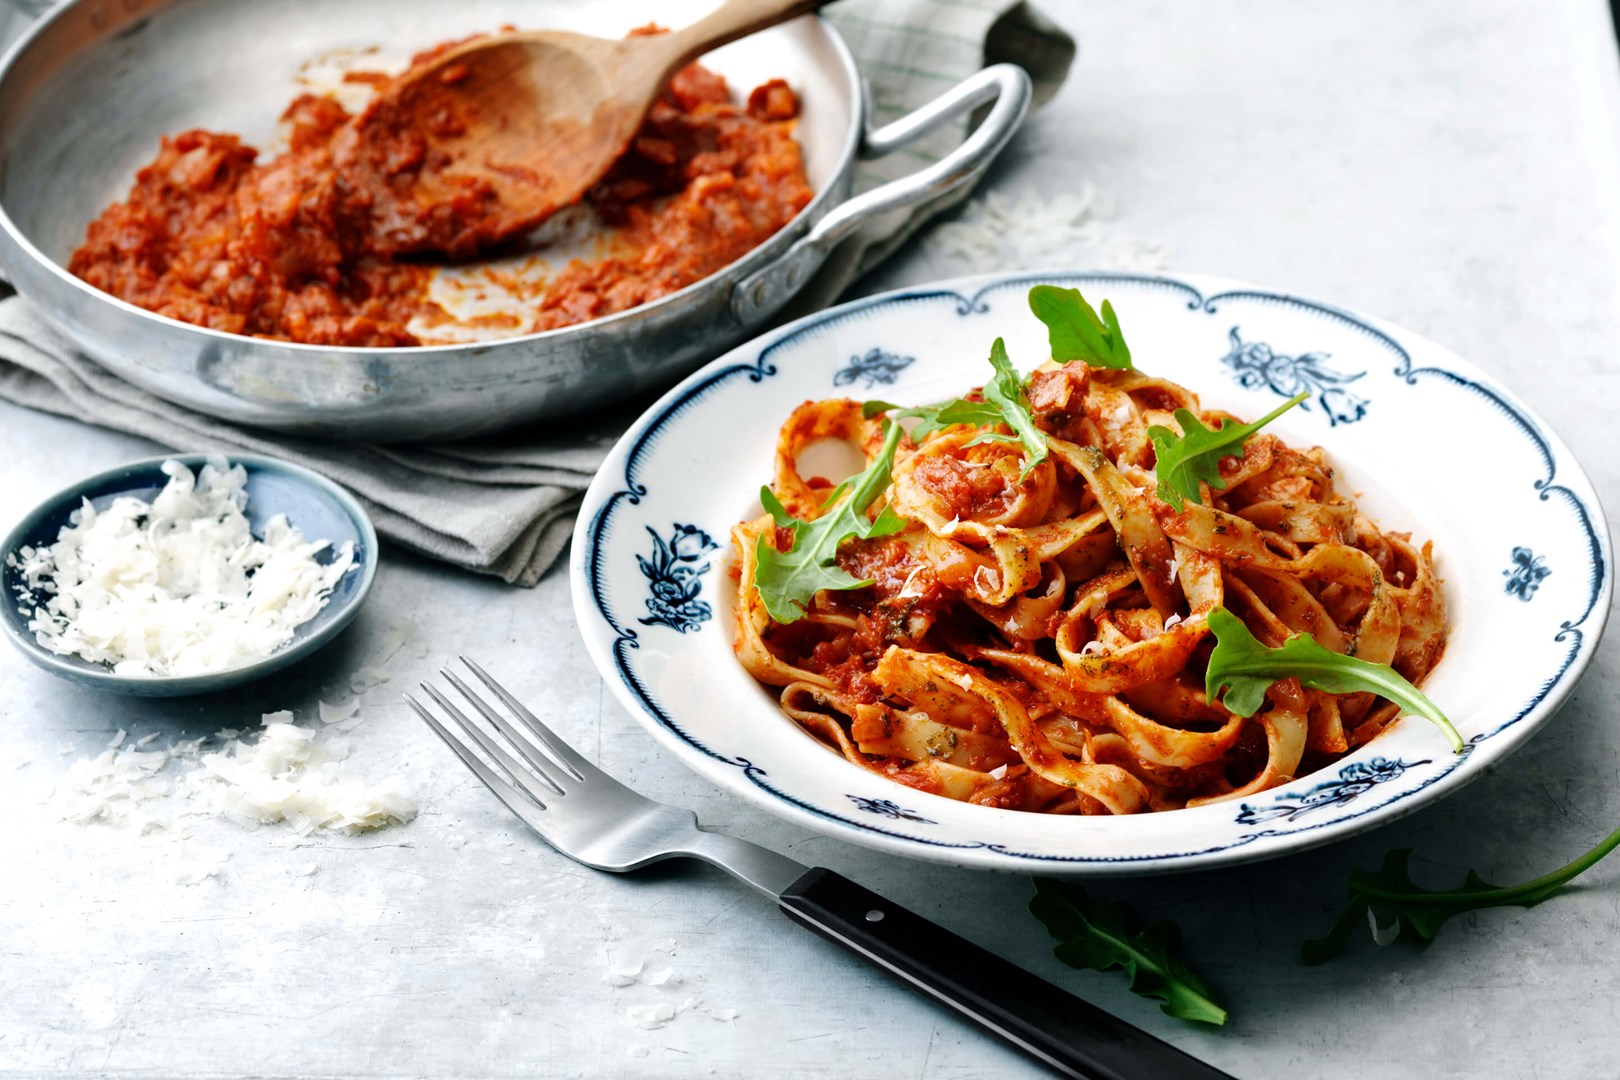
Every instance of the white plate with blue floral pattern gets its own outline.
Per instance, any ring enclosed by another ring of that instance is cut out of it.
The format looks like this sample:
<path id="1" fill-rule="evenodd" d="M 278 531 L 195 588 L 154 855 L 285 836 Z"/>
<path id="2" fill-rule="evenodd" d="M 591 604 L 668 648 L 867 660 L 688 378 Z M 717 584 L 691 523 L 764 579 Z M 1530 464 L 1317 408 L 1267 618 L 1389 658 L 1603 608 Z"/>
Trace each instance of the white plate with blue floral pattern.
<path id="1" fill-rule="evenodd" d="M 646 413 L 615 447 L 586 495 L 571 553 L 575 612 L 590 653 L 615 695 L 659 741 L 700 774 L 774 812 L 830 835 L 898 854 L 973 867 L 1061 874 L 1160 872 L 1265 858 L 1336 840 L 1411 812 L 1482 774 L 1540 727 L 1566 698 L 1593 655 L 1607 616 L 1612 588 L 1612 545 L 1591 484 L 1563 444 L 1522 403 L 1473 365 L 1407 331 L 1318 302 L 1211 277 L 1060 273 L 960 279 L 856 301 L 795 322 L 730 352 L 681 383 Z M 1461 730 L 1467 749 L 1456 755 L 1428 722 L 1408 717 L 1342 760 L 1261 795 L 1191 809 L 1113 818 L 1036 815 L 966 804 L 905 788 L 844 761 L 785 717 L 733 657 L 730 528 L 761 513 L 756 492 L 770 477 L 779 424 L 805 399 L 842 396 L 924 404 L 983 383 L 989 344 L 1002 335 L 1017 366 L 1027 371 L 1048 357 L 1044 327 L 1027 311 L 1027 288 L 1041 282 L 1079 287 L 1093 303 L 1112 300 L 1139 367 L 1189 386 L 1207 406 L 1255 417 L 1302 390 L 1312 395 L 1270 428 L 1290 443 L 1325 447 L 1346 490 L 1379 525 L 1433 541 L 1452 626 L 1447 652 L 1424 686 Z"/>

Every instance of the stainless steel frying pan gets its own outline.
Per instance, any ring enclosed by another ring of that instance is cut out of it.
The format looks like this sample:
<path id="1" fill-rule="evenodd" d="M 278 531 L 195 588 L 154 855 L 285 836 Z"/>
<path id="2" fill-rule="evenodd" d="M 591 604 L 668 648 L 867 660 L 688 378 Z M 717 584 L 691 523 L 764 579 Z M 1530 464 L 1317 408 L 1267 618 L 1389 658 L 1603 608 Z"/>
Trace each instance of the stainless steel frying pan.
<path id="1" fill-rule="evenodd" d="M 0 61 L 0 272 L 92 356 L 119 375 L 169 400 L 227 419 L 293 432 L 369 441 L 445 440 L 542 418 L 577 414 L 671 381 L 761 328 L 817 270 L 836 244 L 880 216 L 937 197 L 974 179 L 1012 136 L 1028 107 L 1030 82 L 1021 70 L 1005 64 L 983 70 L 916 112 L 881 128 L 872 128 L 859 74 L 844 43 L 826 23 L 809 16 L 733 44 L 704 59 L 742 91 L 773 77 L 785 77 L 801 94 L 804 115 L 797 131 L 816 198 L 785 230 L 724 270 L 658 301 L 592 323 L 509 339 L 396 349 L 332 348 L 222 334 L 155 315 L 92 288 L 62 268 L 92 219 L 126 192 L 135 170 L 154 156 L 159 136 L 195 127 L 235 132 L 263 150 L 276 148 L 275 119 L 288 102 L 346 64 L 382 69 L 437 41 L 509 25 L 569 28 L 611 37 L 649 21 L 681 26 L 713 6 L 713 0 L 633 0 L 587 5 L 541 0 L 74 0 L 47 13 Z M 900 180 L 852 197 L 852 167 L 858 158 L 884 155 L 963 112 L 990 105 L 973 134 L 949 157 Z"/>

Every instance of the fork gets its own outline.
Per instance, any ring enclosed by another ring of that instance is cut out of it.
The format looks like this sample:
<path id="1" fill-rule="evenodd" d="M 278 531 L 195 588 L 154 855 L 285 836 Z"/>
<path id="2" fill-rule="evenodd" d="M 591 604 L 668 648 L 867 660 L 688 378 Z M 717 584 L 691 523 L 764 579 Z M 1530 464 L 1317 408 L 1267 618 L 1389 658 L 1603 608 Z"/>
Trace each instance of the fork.
<path id="1" fill-rule="evenodd" d="M 1030 1055 L 1060 1075 L 1091 1080 L 1233 1080 L 1227 1075 L 832 871 L 804 865 L 751 842 L 699 827 L 694 812 L 641 797 L 580 755 L 473 661 L 460 657 L 467 670 L 510 712 L 510 720 L 447 666 L 440 674 L 484 723 L 476 722 L 433 684 L 422 682 L 421 690 L 444 715 L 444 721 L 408 693 L 404 700 L 516 816 L 560 853 L 599 870 L 624 873 L 668 858 L 691 857 L 714 865 L 777 902 L 787 916 L 843 946 Z"/>

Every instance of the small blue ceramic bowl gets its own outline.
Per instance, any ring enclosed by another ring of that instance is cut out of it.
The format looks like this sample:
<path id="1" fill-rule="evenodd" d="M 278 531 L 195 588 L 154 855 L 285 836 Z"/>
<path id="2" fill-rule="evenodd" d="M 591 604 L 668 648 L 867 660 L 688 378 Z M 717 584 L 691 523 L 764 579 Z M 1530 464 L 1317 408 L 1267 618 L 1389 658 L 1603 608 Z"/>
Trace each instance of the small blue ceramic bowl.
<path id="1" fill-rule="evenodd" d="M 327 602 L 313 618 L 297 628 L 291 641 L 270 657 L 254 663 L 203 675 L 162 678 L 117 675 L 106 665 L 54 653 L 40 645 L 26 625 L 28 616 L 18 594 L 22 576 L 6 563 L 22 547 L 52 543 L 84 498 L 102 510 L 118 496 L 129 495 L 152 501 L 168 481 L 160 469 L 164 461 L 177 460 L 196 472 L 210 454 L 169 454 L 140 460 L 97 474 L 50 497 L 21 520 L 0 545 L 0 629 L 31 661 L 48 671 L 86 686 L 123 694 L 152 697 L 182 696 L 220 691 L 257 679 L 306 657 L 334 638 L 356 615 L 371 586 L 376 570 L 377 538 L 371 521 L 355 499 L 338 485 L 309 469 L 276 459 L 246 454 L 227 454 L 229 462 L 246 468 L 247 516 L 255 536 L 260 536 L 266 519 L 282 513 L 310 540 L 329 539 L 333 550 L 345 540 L 354 542 L 354 567 L 338 581 Z M 318 557 L 324 562 L 333 557 L 330 550 Z"/>

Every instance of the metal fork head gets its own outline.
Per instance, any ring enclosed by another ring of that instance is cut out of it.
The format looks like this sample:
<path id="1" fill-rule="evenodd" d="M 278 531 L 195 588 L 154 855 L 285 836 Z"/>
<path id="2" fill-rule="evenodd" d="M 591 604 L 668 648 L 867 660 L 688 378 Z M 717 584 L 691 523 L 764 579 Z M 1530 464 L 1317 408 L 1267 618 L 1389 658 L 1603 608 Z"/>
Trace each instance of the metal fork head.
<path id="1" fill-rule="evenodd" d="M 695 814 L 639 796 L 585 759 L 471 660 L 461 656 L 461 662 L 508 711 L 506 716 L 447 666 L 440 673 L 483 722 L 474 719 L 431 683 L 420 686 L 444 719 L 407 693 L 406 702 L 508 808 L 559 852 L 600 870 L 624 872 L 667 858 L 688 855 L 707 859 L 708 835 L 697 830 Z"/>

